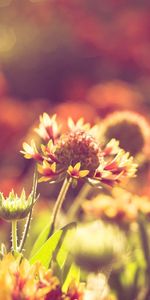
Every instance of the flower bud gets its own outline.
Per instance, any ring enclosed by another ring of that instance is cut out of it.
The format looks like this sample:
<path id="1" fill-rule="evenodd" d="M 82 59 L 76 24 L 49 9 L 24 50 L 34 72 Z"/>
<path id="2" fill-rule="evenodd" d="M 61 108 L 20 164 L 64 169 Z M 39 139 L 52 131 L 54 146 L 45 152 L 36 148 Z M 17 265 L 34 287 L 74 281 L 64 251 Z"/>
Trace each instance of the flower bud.
<path id="1" fill-rule="evenodd" d="M 17 220 L 21 219 L 26 218 L 31 209 L 35 202 L 35 199 L 33 203 L 33 192 L 31 192 L 27 199 L 26 195 L 25 190 L 23 189 L 20 196 L 16 195 L 13 190 L 10 192 L 8 197 L 6 199 L 3 195 L 3 193 L 0 193 L 0 217 L 6 220 L 12 221 L 13 220 Z"/>
<path id="2" fill-rule="evenodd" d="M 99 221 L 95 221 L 97 222 L 88 223 L 79 227 L 77 230 L 72 249 L 72 253 L 77 264 L 86 271 L 91 272 L 98 272 L 102 268 L 108 267 L 110 265 L 115 265 L 122 260 L 122 255 L 125 249 L 125 237 L 117 227 L 113 227 L 109 225 L 105 225 Z"/>

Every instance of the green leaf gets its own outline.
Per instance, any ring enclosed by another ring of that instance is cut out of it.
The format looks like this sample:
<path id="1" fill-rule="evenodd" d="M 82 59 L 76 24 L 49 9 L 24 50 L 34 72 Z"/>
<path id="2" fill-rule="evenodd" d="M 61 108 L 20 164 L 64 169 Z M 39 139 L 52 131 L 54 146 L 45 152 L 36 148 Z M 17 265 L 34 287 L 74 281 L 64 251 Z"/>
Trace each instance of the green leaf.
<path id="1" fill-rule="evenodd" d="M 54 233 L 40 248 L 31 258 L 30 260 L 31 264 L 33 264 L 38 261 L 39 261 L 47 268 L 48 268 L 51 262 L 52 258 L 55 259 L 63 242 L 65 236 L 68 230 L 72 228 L 74 225 L 74 223 L 69 223 L 71 224 L 67 224 L 66 226 L 59 230 Z M 44 241 L 44 237 L 46 237 L 47 229 L 45 229 L 45 236 L 44 235 L 43 233 L 42 238 Z M 49 227 L 48 228 L 49 230 Z M 48 232 L 49 234 L 49 231 Z"/>
<path id="2" fill-rule="evenodd" d="M 62 237 L 60 238 L 63 238 L 63 243 L 60 243 L 59 241 L 59 249 L 56 256 L 55 257 L 58 264 L 61 270 L 64 267 L 66 260 L 68 256 L 68 253 L 70 249 L 69 248 L 69 244 L 71 240 L 72 242 L 73 234 L 72 229 L 75 229 L 76 227 L 76 223 L 74 222 L 72 223 L 71 223 L 67 231 L 64 232 Z"/>
<path id="3" fill-rule="evenodd" d="M 73 262 L 70 268 L 64 283 L 62 289 L 65 292 L 67 292 L 69 286 L 74 279 L 76 283 L 79 283 L 80 279 L 80 269 L 77 265 L 76 266 Z"/>
<path id="4" fill-rule="evenodd" d="M 44 244 L 35 254 L 35 255 L 31 257 L 30 262 L 32 264 L 37 263 L 35 262 L 40 261 L 44 267 L 48 268 L 52 258 L 54 252 L 56 248 L 61 236 L 63 231 L 62 230 L 58 230 L 60 231 L 55 232 Z"/>
<path id="5" fill-rule="evenodd" d="M 40 249 L 47 239 L 50 231 L 50 224 L 46 225 L 36 240 L 33 246 L 31 253 L 30 257 L 31 255 L 31 257 Z"/>

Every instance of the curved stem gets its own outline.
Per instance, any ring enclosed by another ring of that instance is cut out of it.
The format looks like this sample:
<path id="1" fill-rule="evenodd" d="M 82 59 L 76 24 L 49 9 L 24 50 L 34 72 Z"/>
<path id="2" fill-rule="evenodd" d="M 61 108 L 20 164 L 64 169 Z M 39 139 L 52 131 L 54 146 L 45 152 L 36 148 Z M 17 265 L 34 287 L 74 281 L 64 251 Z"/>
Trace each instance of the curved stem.
<path id="1" fill-rule="evenodd" d="M 34 176 L 33 181 L 32 194 L 33 192 L 32 197 L 32 204 L 31 209 L 27 218 L 27 220 L 25 224 L 25 228 L 23 234 L 22 239 L 19 246 L 19 252 L 21 252 L 22 251 L 27 238 L 30 226 L 32 215 L 33 208 L 36 197 L 37 183 L 37 169 L 35 168 Z"/>
<path id="2" fill-rule="evenodd" d="M 15 252 L 17 252 L 17 220 L 13 220 L 12 223 L 12 250 Z"/>
<path id="3" fill-rule="evenodd" d="M 69 178 L 68 180 L 67 176 L 64 181 L 59 194 L 54 207 L 52 215 L 52 219 L 51 226 L 48 238 L 53 234 L 55 229 L 58 215 L 64 200 L 67 192 L 69 188 L 72 181 L 72 178 Z"/>
<path id="4" fill-rule="evenodd" d="M 85 199 L 87 195 L 91 189 L 91 186 L 87 183 L 85 183 L 78 194 L 76 198 L 74 199 L 73 204 L 70 208 L 68 212 L 68 217 L 70 222 L 71 219 L 71 221 L 75 218 L 76 218 L 77 213 L 82 203 Z"/>

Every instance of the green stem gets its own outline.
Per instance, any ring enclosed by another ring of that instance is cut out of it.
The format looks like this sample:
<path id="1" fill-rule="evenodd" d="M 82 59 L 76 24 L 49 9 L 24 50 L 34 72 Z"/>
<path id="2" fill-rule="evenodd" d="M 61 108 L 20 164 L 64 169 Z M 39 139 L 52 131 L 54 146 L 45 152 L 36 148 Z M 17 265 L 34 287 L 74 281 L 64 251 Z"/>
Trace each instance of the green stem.
<path id="1" fill-rule="evenodd" d="M 67 192 L 69 188 L 72 181 L 72 178 L 69 178 L 68 180 L 67 176 L 64 181 L 59 194 L 54 207 L 52 215 L 52 219 L 51 226 L 48 238 L 54 233 L 56 225 L 57 219 L 59 213 L 64 200 Z"/>
<path id="2" fill-rule="evenodd" d="M 85 183 L 78 194 L 76 198 L 74 199 L 73 204 L 70 208 L 68 212 L 68 217 L 69 221 L 71 221 L 76 218 L 77 213 L 83 202 L 91 189 L 91 186 L 87 183 Z"/>
<path id="3" fill-rule="evenodd" d="M 150 265 L 150 249 L 148 233 L 147 233 L 145 220 L 144 220 L 143 216 L 141 216 L 138 221 L 139 226 L 139 230 L 141 242 L 142 247 L 144 256 L 145 258 L 146 265 L 145 276 L 145 285 L 147 289 L 146 294 L 144 298 L 144 300 L 149 300 L 150 298 L 150 290 L 149 283 Z"/>
<path id="4" fill-rule="evenodd" d="M 37 182 L 37 171 L 35 167 L 34 177 L 33 178 L 33 182 L 32 193 L 33 191 L 32 198 L 32 204 L 31 209 L 27 218 L 27 220 L 25 224 L 25 228 L 23 234 L 22 239 L 19 246 L 19 249 L 18 249 L 20 253 L 22 251 L 28 235 L 29 230 L 32 217 L 32 213 L 34 204 L 36 198 Z"/>
<path id="5" fill-rule="evenodd" d="M 17 252 L 17 220 L 13 220 L 12 223 L 12 250 L 15 252 Z"/>

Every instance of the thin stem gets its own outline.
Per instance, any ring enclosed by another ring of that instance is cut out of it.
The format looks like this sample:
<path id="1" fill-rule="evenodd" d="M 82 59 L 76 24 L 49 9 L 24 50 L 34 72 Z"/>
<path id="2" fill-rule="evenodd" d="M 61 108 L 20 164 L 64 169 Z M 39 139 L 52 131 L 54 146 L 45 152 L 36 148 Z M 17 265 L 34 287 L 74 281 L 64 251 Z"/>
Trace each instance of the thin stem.
<path id="1" fill-rule="evenodd" d="M 12 223 L 12 250 L 15 252 L 17 252 L 17 220 L 13 220 Z"/>
<path id="2" fill-rule="evenodd" d="M 82 203 L 85 199 L 87 195 L 91 189 L 91 186 L 89 184 L 85 183 L 81 189 L 77 196 L 74 200 L 73 204 L 70 208 L 68 212 L 68 214 L 69 222 L 71 219 L 71 221 L 75 219 L 78 211 Z"/>
<path id="3" fill-rule="evenodd" d="M 150 264 L 150 248 L 148 234 L 146 228 L 146 224 L 144 218 L 143 220 L 143 216 L 141 216 L 138 221 L 139 227 L 139 231 L 140 235 L 141 243 L 143 249 L 143 253 L 145 258 L 146 265 L 145 278 L 145 285 L 147 289 L 146 294 L 144 298 L 144 300 L 149 300 L 150 298 L 150 291 L 149 282 Z"/>
<path id="4" fill-rule="evenodd" d="M 31 209 L 27 218 L 27 220 L 25 224 L 25 228 L 23 234 L 22 239 L 19 246 L 19 252 L 21 252 L 22 251 L 28 235 L 29 230 L 32 217 L 33 206 L 36 198 L 37 182 L 37 171 L 35 167 L 34 177 L 33 179 L 32 198 L 32 204 Z"/>
<path id="5" fill-rule="evenodd" d="M 68 180 L 67 176 L 64 181 L 59 194 L 54 207 L 52 215 L 52 219 L 51 226 L 49 234 L 48 238 L 49 237 L 54 233 L 54 232 L 56 225 L 58 215 L 64 200 L 67 192 L 69 188 L 72 181 L 72 178 L 69 178 Z"/>

